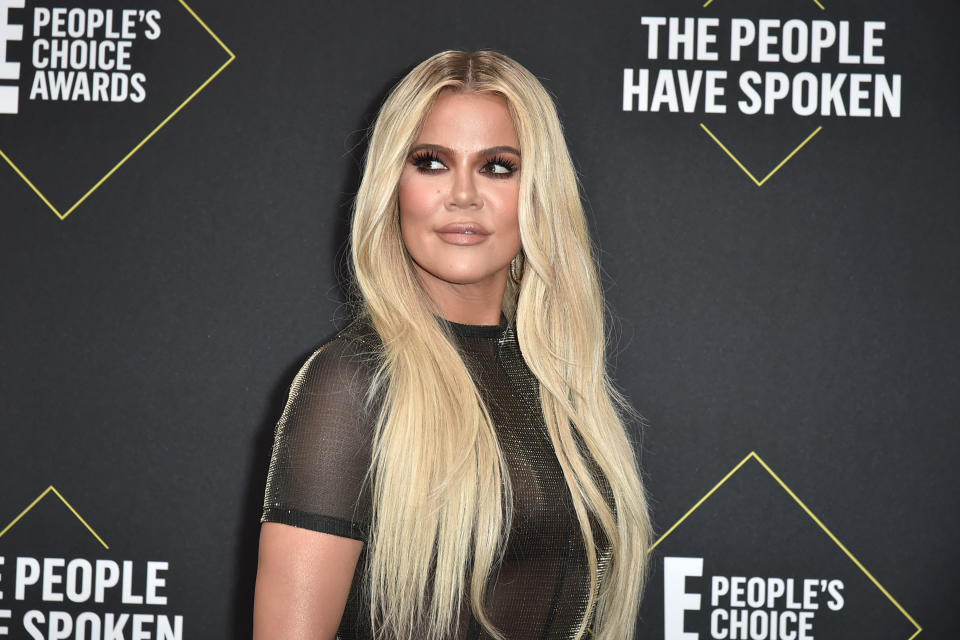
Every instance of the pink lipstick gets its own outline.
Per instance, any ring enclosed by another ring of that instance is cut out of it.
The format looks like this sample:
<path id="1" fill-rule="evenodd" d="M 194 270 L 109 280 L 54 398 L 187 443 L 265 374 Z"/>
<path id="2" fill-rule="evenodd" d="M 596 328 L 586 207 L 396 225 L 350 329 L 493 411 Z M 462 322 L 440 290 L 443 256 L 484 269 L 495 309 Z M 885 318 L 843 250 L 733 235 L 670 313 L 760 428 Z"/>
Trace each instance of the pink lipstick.
<path id="1" fill-rule="evenodd" d="M 476 223 L 470 222 L 464 223 L 450 223 L 436 230 L 436 231 L 443 241 L 451 244 L 467 246 L 477 244 L 483 242 L 490 234 L 485 228 Z"/>

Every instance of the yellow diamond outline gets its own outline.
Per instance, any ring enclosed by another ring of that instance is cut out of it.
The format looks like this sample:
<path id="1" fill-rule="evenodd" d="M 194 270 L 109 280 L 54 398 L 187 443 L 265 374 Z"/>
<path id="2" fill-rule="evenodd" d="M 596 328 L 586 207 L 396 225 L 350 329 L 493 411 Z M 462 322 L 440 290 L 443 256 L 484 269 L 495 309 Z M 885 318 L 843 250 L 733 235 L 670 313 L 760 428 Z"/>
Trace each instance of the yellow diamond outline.
<path id="1" fill-rule="evenodd" d="M 650 546 L 647 553 L 652 553 L 657 546 L 662 542 L 733 476 L 737 472 L 751 459 L 756 461 L 784 490 L 866 576 L 888 599 L 917 630 L 906 640 L 913 640 L 921 633 L 922 628 L 904 608 L 880 583 L 866 568 L 789 487 L 755 451 L 751 451 L 699 500 L 675 523 Z"/>
<path id="2" fill-rule="evenodd" d="M 719 139 L 719 138 L 708 129 L 705 124 L 700 123 L 700 126 L 713 140 L 756 185 L 760 187 L 781 168 L 815 136 L 821 131 L 822 125 L 818 127 L 812 132 L 761 180 L 758 180 L 742 163 Z"/>
<path id="3" fill-rule="evenodd" d="M 762 180 L 758 180 L 722 142 L 702 123 L 699 123 L 701 127 L 716 143 L 759 188 L 781 168 L 804 146 L 823 128 L 819 125 L 813 132 L 765 176 Z M 818 0 L 812 0 L 820 9 L 825 11 L 825 6 Z M 701 7 L 705 8 L 715 0 L 707 0 Z"/>
<path id="4" fill-rule="evenodd" d="M 209 77 L 167 116 L 161 122 L 67 210 L 62 214 L 6 154 L 1 148 L 0 155 L 53 212 L 59 217 L 62 221 L 90 196 L 162 128 L 231 63 L 235 60 L 236 56 L 223 42 L 204 22 L 184 0 L 178 0 L 186 10 L 228 54 L 228 59 Z"/>
<path id="5" fill-rule="evenodd" d="M 50 485 L 39 495 L 8 524 L 0 531 L 0 539 L 6 534 L 44 498 L 52 491 L 70 511 L 98 541 L 105 549 L 110 549 L 107 544 L 75 509 L 53 485 Z"/>
<path id="6" fill-rule="evenodd" d="M 821 10 L 825 10 L 825 6 L 818 0 L 812 0 Z M 711 4 L 714 0 L 707 0 L 702 6 L 702 8 L 705 8 Z"/>

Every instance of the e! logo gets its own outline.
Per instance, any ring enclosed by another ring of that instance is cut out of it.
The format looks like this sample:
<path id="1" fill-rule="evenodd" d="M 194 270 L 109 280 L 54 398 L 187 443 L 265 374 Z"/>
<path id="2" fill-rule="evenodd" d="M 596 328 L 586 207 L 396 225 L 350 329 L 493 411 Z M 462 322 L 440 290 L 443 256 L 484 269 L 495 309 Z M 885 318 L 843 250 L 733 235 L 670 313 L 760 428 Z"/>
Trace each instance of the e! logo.
<path id="1" fill-rule="evenodd" d="M 685 585 L 687 577 L 703 577 L 703 571 L 704 559 L 697 557 L 664 557 L 664 640 L 698 640 L 700 634 L 684 631 L 684 615 L 687 610 L 701 610 L 701 594 L 688 592 Z"/>
<path id="2" fill-rule="evenodd" d="M 0 0 L 0 80 L 20 80 L 20 63 L 7 61 L 7 42 L 12 41 L 22 40 L 23 34 L 23 25 L 9 23 L 9 9 L 22 9 L 25 5 L 25 0 Z M 19 86 L 0 85 L 0 114 L 18 114 Z"/>

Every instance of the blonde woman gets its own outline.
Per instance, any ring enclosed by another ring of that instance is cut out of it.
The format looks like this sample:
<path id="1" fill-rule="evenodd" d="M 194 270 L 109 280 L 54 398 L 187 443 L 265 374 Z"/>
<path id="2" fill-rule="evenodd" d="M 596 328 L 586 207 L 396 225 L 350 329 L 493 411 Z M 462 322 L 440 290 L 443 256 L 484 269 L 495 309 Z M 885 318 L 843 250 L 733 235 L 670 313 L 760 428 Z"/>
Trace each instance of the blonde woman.
<path id="1" fill-rule="evenodd" d="M 417 65 L 390 93 L 375 122 L 352 220 L 352 269 L 361 310 L 356 321 L 311 356 L 295 379 L 276 433 L 265 498 L 254 612 L 255 639 L 320 638 L 450 639 L 633 638 L 651 529 L 640 474 L 620 412 L 625 406 L 610 384 L 605 371 L 604 307 L 575 175 L 552 99 L 533 75 L 513 60 L 499 53 L 445 51 Z"/>

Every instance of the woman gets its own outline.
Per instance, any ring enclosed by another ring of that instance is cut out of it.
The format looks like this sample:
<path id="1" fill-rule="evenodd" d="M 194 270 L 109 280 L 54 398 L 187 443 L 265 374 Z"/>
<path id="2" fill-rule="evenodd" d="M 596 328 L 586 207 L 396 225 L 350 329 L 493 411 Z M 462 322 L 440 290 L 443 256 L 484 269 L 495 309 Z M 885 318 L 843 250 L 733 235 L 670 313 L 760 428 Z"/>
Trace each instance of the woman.
<path id="1" fill-rule="evenodd" d="M 631 444 L 616 408 L 625 407 L 605 372 L 603 302 L 574 172 L 552 100 L 535 77 L 513 60 L 497 53 L 446 51 L 419 64 L 391 91 L 375 122 L 352 222 L 352 267 L 360 303 L 358 319 L 308 360 L 296 378 L 276 435 L 265 500 L 254 614 L 255 638 L 510 638 L 632 638 L 642 585 L 650 529 L 645 499 Z"/>

